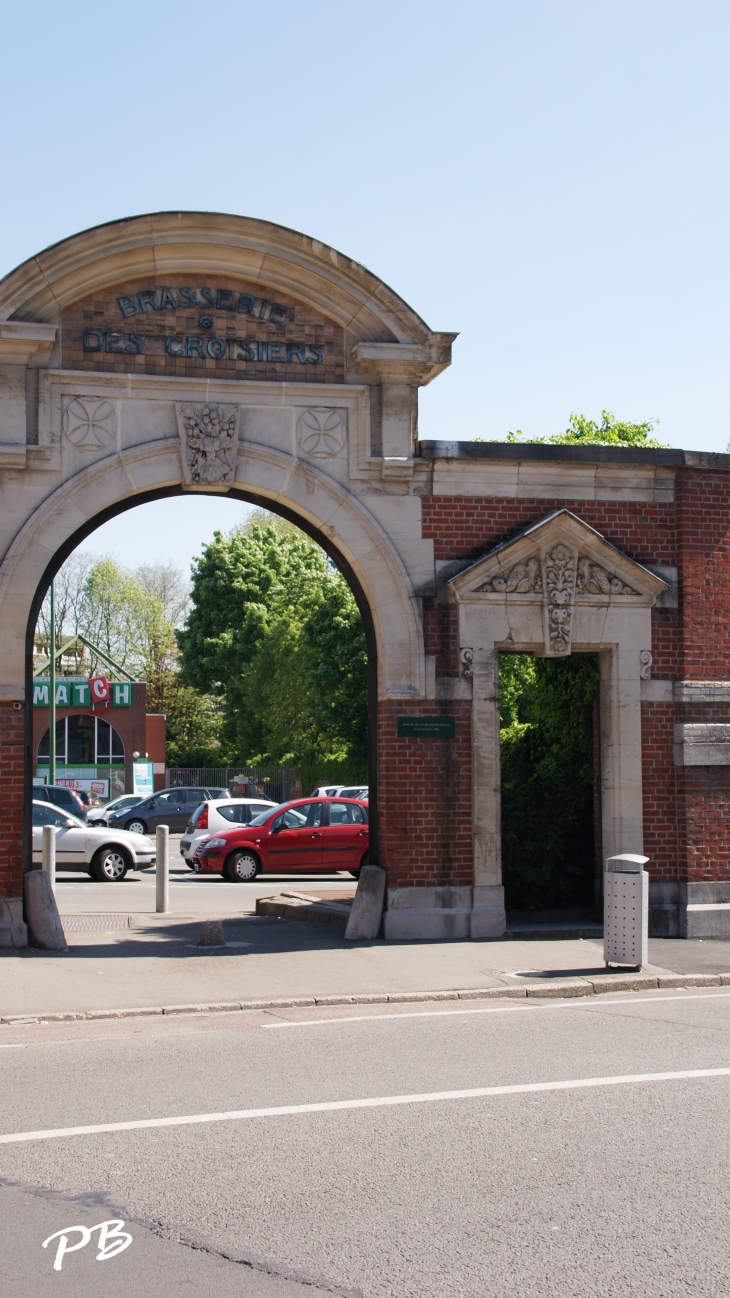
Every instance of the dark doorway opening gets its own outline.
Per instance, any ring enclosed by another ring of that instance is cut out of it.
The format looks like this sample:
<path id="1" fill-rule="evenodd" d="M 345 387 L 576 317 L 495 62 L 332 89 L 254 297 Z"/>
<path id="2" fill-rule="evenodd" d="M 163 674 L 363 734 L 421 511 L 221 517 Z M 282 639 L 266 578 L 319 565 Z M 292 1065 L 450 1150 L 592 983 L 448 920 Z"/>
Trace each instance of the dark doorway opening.
<path id="1" fill-rule="evenodd" d="M 597 698 L 599 678 L 597 654 L 575 654 L 563 660 L 504 653 L 500 655 L 501 814 L 503 877 L 508 918 L 528 914 L 532 919 L 590 918 L 595 902 L 598 778 Z"/>

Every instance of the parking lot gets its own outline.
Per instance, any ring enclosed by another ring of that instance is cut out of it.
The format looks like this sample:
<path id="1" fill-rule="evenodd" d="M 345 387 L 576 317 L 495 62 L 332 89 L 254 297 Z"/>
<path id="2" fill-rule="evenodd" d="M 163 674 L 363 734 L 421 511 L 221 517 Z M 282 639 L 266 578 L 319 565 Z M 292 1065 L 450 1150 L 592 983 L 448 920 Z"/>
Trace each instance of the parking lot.
<path id="1" fill-rule="evenodd" d="M 319 892 L 324 886 L 329 891 L 341 891 L 351 894 L 356 884 L 349 873 L 309 874 L 293 871 L 262 875 L 253 883 L 229 883 L 216 874 L 196 875 L 184 863 L 179 850 L 182 834 L 170 834 L 170 900 L 172 912 L 181 915 L 224 916 L 254 913 L 257 898 L 291 890 Z M 135 915 L 155 912 L 155 869 L 129 872 L 122 881 L 114 883 L 95 883 L 86 873 L 58 871 L 56 893 L 60 915 L 121 913 Z"/>

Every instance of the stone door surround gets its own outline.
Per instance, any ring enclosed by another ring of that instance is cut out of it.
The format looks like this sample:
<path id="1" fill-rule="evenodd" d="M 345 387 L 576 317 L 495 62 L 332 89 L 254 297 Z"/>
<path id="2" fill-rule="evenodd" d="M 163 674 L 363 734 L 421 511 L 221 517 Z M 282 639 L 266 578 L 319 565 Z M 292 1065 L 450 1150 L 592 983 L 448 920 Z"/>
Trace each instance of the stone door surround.
<path id="1" fill-rule="evenodd" d="M 565 657 L 575 652 L 597 653 L 600 667 L 602 857 L 622 852 L 643 852 L 640 686 L 651 664 L 651 608 L 668 583 L 617 550 L 596 531 L 566 509 L 551 512 L 446 582 L 449 592 L 458 605 L 460 656 L 472 679 L 474 894 L 468 929 L 472 937 L 494 936 L 505 930 L 500 843 L 499 652 L 529 652 L 538 656 Z"/>

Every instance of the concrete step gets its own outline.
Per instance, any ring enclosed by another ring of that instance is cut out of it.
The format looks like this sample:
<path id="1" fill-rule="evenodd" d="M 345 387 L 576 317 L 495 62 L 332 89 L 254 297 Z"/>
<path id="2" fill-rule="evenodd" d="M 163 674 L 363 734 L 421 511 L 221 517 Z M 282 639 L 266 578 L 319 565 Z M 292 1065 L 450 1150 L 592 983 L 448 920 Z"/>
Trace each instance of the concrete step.
<path id="1" fill-rule="evenodd" d="M 603 924 L 588 922 L 565 922 L 546 921 L 537 923 L 515 922 L 508 922 L 504 939 L 513 940 L 567 940 L 586 939 L 603 940 Z"/>
<path id="2" fill-rule="evenodd" d="M 258 898 L 256 902 L 256 914 L 309 922 L 329 924 L 342 931 L 346 929 L 353 900 L 341 902 L 325 900 L 299 893 L 288 893 L 266 898 Z"/>

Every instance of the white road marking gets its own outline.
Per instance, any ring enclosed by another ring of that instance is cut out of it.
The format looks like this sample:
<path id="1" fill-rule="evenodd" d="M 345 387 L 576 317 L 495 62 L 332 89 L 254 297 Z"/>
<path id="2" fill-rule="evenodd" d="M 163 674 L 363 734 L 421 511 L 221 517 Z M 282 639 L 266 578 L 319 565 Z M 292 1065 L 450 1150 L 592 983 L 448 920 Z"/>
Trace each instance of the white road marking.
<path id="1" fill-rule="evenodd" d="M 606 995 L 592 996 L 553 1004 L 518 1004 L 506 1006 L 487 1006 L 475 1008 L 412 1011 L 404 1013 L 357 1014 L 330 1019 L 284 1020 L 262 1025 L 266 1029 L 293 1028 L 315 1026 L 331 1026 L 344 1023 L 377 1021 L 381 1020 L 396 1021 L 420 1017 L 464 1016 L 502 1013 L 523 1013 L 531 1011 L 593 1009 L 606 1005 L 618 1006 L 649 1003 L 653 1004 L 678 1000 L 677 993 L 683 993 L 684 989 L 678 988 L 673 996 L 653 996 L 637 997 L 627 1000 L 626 993 L 622 993 L 620 999 L 609 999 Z M 692 995 L 681 995 L 681 1002 L 704 999 L 730 999 L 730 991 Z M 393 1008 L 399 1003 L 393 1002 Z"/>
<path id="2" fill-rule="evenodd" d="M 625 1075 L 494 1086 L 479 1088 L 322 1102 L 223 1112 L 90 1125 L 0 1135 L 0 1143 L 9 1144 L 124 1131 L 129 1131 L 294 1115 L 364 1109 L 511 1095 L 673 1081 L 678 1081 L 730 1076 L 730 1067 Z"/>

